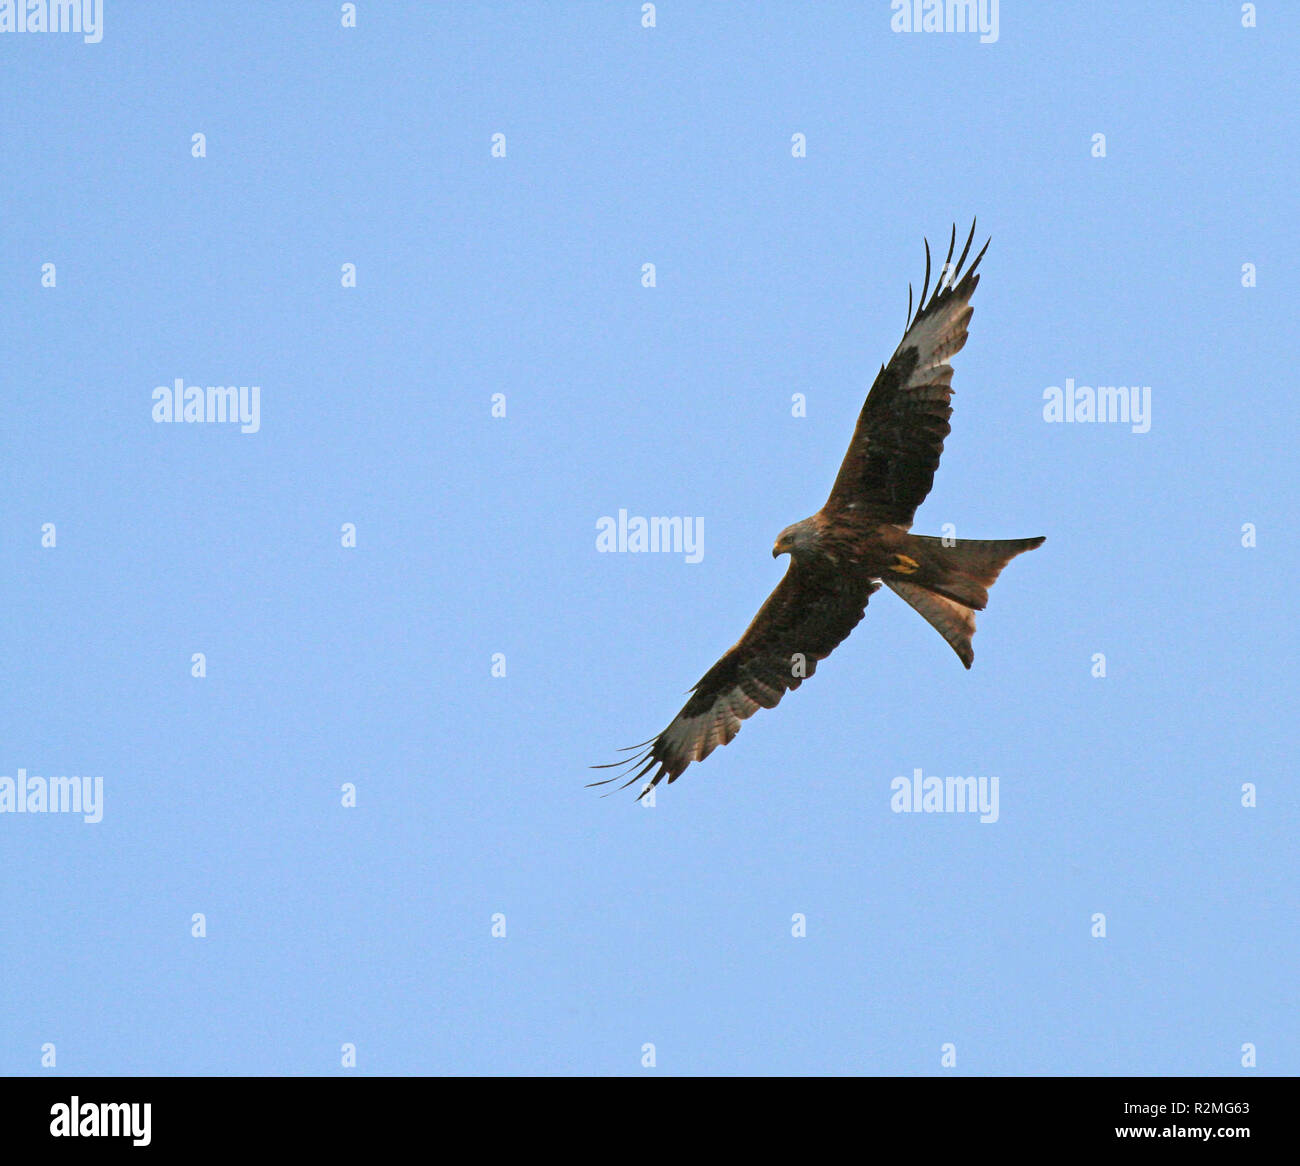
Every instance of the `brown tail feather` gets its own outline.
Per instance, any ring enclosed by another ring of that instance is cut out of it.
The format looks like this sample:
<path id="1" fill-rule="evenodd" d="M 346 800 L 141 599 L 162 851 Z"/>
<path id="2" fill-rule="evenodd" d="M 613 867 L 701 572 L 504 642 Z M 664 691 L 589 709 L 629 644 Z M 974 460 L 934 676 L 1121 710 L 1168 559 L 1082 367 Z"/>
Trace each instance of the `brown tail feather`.
<path id="1" fill-rule="evenodd" d="M 971 641 L 975 631 L 974 613 L 971 609 L 917 585 L 898 579 L 889 578 L 885 580 L 889 587 L 912 606 L 943 636 L 957 654 L 967 669 L 971 667 L 974 656 Z"/>
<path id="2" fill-rule="evenodd" d="M 969 669 L 973 660 L 972 638 L 975 630 L 974 611 L 986 607 L 989 589 L 1007 563 L 1018 554 L 1037 547 L 1045 541 L 1043 537 L 1013 540 L 957 540 L 946 546 L 943 539 L 909 534 L 897 571 L 884 575 L 884 581 L 940 632 Z"/>

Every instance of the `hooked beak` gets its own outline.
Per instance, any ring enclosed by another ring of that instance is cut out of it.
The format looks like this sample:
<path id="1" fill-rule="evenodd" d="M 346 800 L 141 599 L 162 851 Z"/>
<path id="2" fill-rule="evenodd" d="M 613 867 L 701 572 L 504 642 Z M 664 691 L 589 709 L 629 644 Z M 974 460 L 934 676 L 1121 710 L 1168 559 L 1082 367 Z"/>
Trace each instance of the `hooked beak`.
<path id="1" fill-rule="evenodd" d="M 780 543 L 778 542 L 773 546 L 772 556 L 774 559 L 779 557 L 782 552 Z"/>

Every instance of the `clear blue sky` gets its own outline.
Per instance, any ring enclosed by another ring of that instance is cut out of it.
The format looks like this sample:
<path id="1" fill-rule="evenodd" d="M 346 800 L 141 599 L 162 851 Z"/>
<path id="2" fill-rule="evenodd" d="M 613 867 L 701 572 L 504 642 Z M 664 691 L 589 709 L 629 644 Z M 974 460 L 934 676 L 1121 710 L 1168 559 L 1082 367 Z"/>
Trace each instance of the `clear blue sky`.
<path id="1" fill-rule="evenodd" d="M 1000 4 L 999 35 L 891 32 L 888 0 L 833 4 L 663 4 L 648 31 L 636 3 L 509 5 L 363 3 L 352 31 L 333 5 L 107 4 L 100 44 L 66 34 L 0 33 L 0 392 L 0 775 L 102 775 L 103 821 L 53 814 L 0 814 L 1 1072 L 82 1074 L 601 1073 L 1297 1074 L 1295 384 L 1300 9 L 1268 3 L 1250 30 L 1234 4 Z M 591 765 L 662 729 L 781 576 L 772 538 L 824 502 L 870 380 L 897 343 L 923 247 L 974 216 L 991 239 L 967 348 L 956 358 L 954 429 L 918 532 L 1049 540 L 1006 570 L 980 620 L 973 671 L 888 591 L 813 679 L 645 807 L 584 789 Z M 1000 818 L 890 812 L 891 781 L 914 771 L 1000 778 Z M 153 422 L 153 390 L 180 377 L 189 385 L 259 385 L 261 428 Z M 1151 428 L 1044 421 L 1043 390 L 1066 382 L 1150 386 Z M 703 518 L 704 556 L 597 553 L 596 520 L 619 513 Z"/>

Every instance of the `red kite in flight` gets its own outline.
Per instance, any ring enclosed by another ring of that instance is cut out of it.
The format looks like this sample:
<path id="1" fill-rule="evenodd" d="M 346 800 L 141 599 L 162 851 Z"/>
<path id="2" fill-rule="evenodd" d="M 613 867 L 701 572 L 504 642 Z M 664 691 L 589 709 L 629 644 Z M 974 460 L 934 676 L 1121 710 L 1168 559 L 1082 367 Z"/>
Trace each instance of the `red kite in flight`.
<path id="1" fill-rule="evenodd" d="M 909 533 L 916 509 L 928 495 L 950 425 L 953 370 L 948 360 L 965 345 L 979 266 L 988 242 L 962 276 L 975 224 L 954 270 L 955 225 L 943 271 L 929 302 L 930 252 L 926 242 L 926 275 L 915 317 L 909 288 L 908 326 L 896 352 L 880 371 L 866 399 L 849 448 L 828 499 L 820 512 L 781 531 L 771 553 L 791 555 L 788 570 L 738 642 L 692 688 L 692 696 L 664 732 L 639 746 L 626 771 L 596 786 L 631 775 L 621 789 L 649 775 L 641 796 L 662 780 L 675 781 L 692 761 L 700 761 L 736 736 L 743 720 L 761 708 L 774 708 L 787 690 L 795 690 L 857 625 L 872 594 L 884 583 L 916 609 L 943 636 L 969 670 L 973 659 L 974 611 L 985 608 L 989 589 L 1012 557 L 1043 544 L 1044 537 L 1010 540 L 946 540 Z"/>

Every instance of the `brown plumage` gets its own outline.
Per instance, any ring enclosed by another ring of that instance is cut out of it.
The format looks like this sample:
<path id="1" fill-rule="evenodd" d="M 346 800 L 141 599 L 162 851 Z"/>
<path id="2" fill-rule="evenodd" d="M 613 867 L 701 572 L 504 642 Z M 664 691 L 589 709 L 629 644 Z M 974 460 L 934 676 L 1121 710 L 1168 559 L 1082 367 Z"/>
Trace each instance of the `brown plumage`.
<path id="1" fill-rule="evenodd" d="M 797 688 L 861 620 L 870 597 L 884 582 L 941 633 L 969 670 L 973 659 L 974 611 L 984 609 L 989 589 L 1009 559 L 1044 542 L 1043 537 L 1015 540 L 942 540 L 909 533 L 915 511 L 929 493 L 950 426 L 953 370 L 948 360 L 965 345 L 983 247 L 963 276 L 975 223 L 954 269 L 955 225 L 943 271 L 927 302 L 932 263 L 926 242 L 926 273 L 915 317 L 909 288 L 908 322 L 903 339 L 887 365 L 882 366 L 861 411 L 852 440 L 827 501 L 819 512 L 780 533 L 772 555 L 790 554 L 789 569 L 738 642 L 694 686 L 690 699 L 664 731 L 635 749 L 627 771 L 596 786 L 626 778 L 623 787 L 648 777 L 641 796 L 666 777 L 671 784 L 688 766 L 735 738 L 742 722 L 760 708 L 774 708 L 786 691 Z"/>

